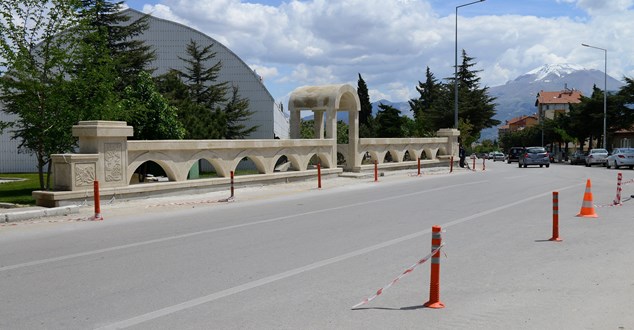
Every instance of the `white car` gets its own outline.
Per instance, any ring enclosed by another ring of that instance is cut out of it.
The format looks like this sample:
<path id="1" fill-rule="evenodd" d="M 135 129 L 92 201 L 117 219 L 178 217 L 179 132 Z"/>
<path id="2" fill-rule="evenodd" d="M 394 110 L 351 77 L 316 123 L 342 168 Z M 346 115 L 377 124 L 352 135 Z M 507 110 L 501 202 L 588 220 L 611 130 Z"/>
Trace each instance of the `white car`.
<path id="1" fill-rule="evenodd" d="M 596 149 L 591 149 L 586 157 L 585 163 L 587 167 L 589 167 L 596 164 L 601 164 L 605 166 L 607 157 L 608 157 L 608 152 L 606 149 L 598 148 Z"/>
<path id="2" fill-rule="evenodd" d="M 621 166 L 629 166 L 630 169 L 634 168 L 634 148 L 615 148 L 611 154 L 607 158 L 606 163 L 606 167 L 610 169 L 613 165 L 616 170 Z"/>
<path id="3" fill-rule="evenodd" d="M 493 159 L 494 163 L 496 161 L 504 161 L 505 159 L 505 155 L 501 152 L 497 151 L 499 152 L 494 152 L 490 153 L 490 159 Z"/>

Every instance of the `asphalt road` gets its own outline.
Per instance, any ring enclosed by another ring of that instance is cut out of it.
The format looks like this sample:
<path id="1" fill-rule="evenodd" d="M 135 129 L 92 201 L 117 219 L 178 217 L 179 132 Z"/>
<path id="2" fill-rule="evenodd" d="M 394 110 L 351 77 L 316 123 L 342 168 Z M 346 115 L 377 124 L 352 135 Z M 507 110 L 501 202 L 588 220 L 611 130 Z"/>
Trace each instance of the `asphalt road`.
<path id="1" fill-rule="evenodd" d="M 606 207 L 615 198 L 617 172 L 622 171 L 625 182 L 634 178 L 634 171 L 554 164 L 549 168 L 518 168 L 516 164 L 488 163 L 484 171 L 417 177 L 405 173 L 383 178 L 377 184 L 370 179 L 359 179 L 357 184 L 332 186 L 325 180 L 323 190 L 298 187 L 242 200 L 238 189 L 236 202 L 149 208 L 142 206 L 112 212 L 102 206 L 105 222 L 68 221 L 24 223 L 0 228 L 0 329 L 430 329 L 634 329 L 634 200 L 617 207 Z M 429 298 L 430 263 L 422 264 L 375 300 L 357 309 L 350 308 L 377 291 L 430 251 L 432 225 L 440 225 L 444 229 L 440 293 L 445 309 L 430 309 L 421 307 Z M 587 179 L 591 179 L 593 199 L 598 218 L 578 218 Z M 552 235 L 552 191 L 559 191 L 560 242 L 547 241 Z M 634 193 L 634 185 L 623 185 L 624 198 Z"/>

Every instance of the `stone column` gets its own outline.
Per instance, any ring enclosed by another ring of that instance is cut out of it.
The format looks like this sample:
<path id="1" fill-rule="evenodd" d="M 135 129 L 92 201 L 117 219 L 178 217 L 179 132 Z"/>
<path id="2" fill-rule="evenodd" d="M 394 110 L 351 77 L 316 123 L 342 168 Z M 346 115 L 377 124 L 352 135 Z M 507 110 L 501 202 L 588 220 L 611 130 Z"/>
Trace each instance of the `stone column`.
<path id="1" fill-rule="evenodd" d="M 451 128 L 442 129 L 438 130 L 436 135 L 439 137 L 448 137 L 448 142 L 447 149 L 448 155 L 453 156 L 456 160 L 458 156 L 458 139 L 460 135 L 460 131 L 456 129 Z"/>
<path id="2" fill-rule="evenodd" d="M 329 108 L 326 112 L 326 139 L 333 139 L 333 143 L 336 147 L 337 143 L 337 109 Z M 336 148 L 335 146 L 332 156 L 331 160 L 334 168 L 336 167 L 337 161 L 337 157 Z"/>
<path id="3" fill-rule="evenodd" d="M 349 115 L 349 130 L 348 134 L 349 136 L 347 161 L 346 162 L 346 170 L 355 170 L 355 168 L 360 168 L 361 164 L 361 158 L 359 154 L 359 113 L 356 109 L 348 111 Z"/>
<path id="4" fill-rule="evenodd" d="M 290 114 L 290 138 L 293 139 L 300 139 L 301 135 L 300 133 L 301 117 L 301 111 L 297 109 L 291 109 Z"/>
<path id="5" fill-rule="evenodd" d="M 94 154 L 98 155 L 96 166 L 96 178 L 100 183 L 100 187 L 114 187 L 127 186 L 128 155 L 127 144 L 127 137 L 133 136 L 133 128 L 124 122 L 106 121 L 82 121 L 77 125 L 73 126 L 73 135 L 79 138 L 79 142 L 80 154 Z"/>
<path id="6" fill-rule="evenodd" d="M 314 137 L 317 139 L 324 139 L 324 111 L 322 110 L 313 110 L 314 116 Z"/>

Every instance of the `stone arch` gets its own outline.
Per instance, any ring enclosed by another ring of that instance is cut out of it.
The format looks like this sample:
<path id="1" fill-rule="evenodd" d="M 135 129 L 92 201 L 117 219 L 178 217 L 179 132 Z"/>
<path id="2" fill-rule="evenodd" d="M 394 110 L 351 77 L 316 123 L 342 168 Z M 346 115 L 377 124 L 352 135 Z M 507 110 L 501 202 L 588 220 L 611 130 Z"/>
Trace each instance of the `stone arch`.
<path id="1" fill-rule="evenodd" d="M 266 168 L 264 157 L 260 156 L 239 156 L 233 161 L 230 167 L 232 172 L 233 170 L 235 174 L 236 169 L 238 165 L 242 159 L 246 158 L 253 162 L 259 174 L 264 174 L 273 173 L 271 172 L 267 172 L 267 166 Z"/>
<path id="2" fill-rule="evenodd" d="M 140 167 L 144 163 L 148 161 L 152 161 L 160 166 L 166 174 L 170 181 L 182 181 L 186 180 L 187 176 L 187 172 L 183 173 L 180 173 L 177 168 L 178 168 L 172 160 L 165 153 L 159 152 L 147 152 L 129 161 L 128 170 L 127 182 L 131 182 L 133 176 L 136 169 Z"/>
<path id="3" fill-rule="evenodd" d="M 448 155 L 448 154 L 447 150 L 445 146 L 440 146 L 440 147 L 437 152 L 437 155 L 440 156 Z"/>
<path id="4" fill-rule="evenodd" d="M 297 171 L 301 170 L 300 160 L 297 155 L 290 150 L 284 149 L 272 158 L 271 164 L 272 166 L 271 172 L 275 172 L 279 166 L 284 164 L 278 164 L 278 162 L 285 157 L 288 161 L 289 165 L 287 168 L 279 169 L 280 171 L 284 171 L 288 170 L 293 171 Z"/>
<path id="5" fill-rule="evenodd" d="M 214 168 L 216 172 L 219 177 L 230 177 L 230 171 L 227 166 L 226 162 L 222 161 L 222 157 L 216 153 L 208 150 L 204 150 L 193 155 L 190 160 L 186 162 L 186 167 L 189 168 L 197 161 L 200 159 L 204 159 L 210 163 Z"/>
<path id="6" fill-rule="evenodd" d="M 326 139 L 332 139 L 335 144 L 337 140 L 337 111 L 348 111 L 349 119 L 349 140 L 348 144 L 349 148 L 348 152 L 349 158 L 346 163 L 351 167 L 357 163 L 356 159 L 358 152 L 358 113 L 360 110 L 360 103 L 358 95 L 355 88 L 348 84 L 340 84 L 338 85 L 306 86 L 295 89 L 292 93 L 289 99 L 288 108 L 291 114 L 290 123 L 290 134 L 292 139 L 296 139 L 300 138 L 301 110 L 311 110 L 316 114 L 315 119 L 315 137 L 322 137 L 323 117 L 318 114 L 326 113 L 325 123 Z M 337 154 L 335 150 L 330 156 L 332 165 L 337 163 Z"/>

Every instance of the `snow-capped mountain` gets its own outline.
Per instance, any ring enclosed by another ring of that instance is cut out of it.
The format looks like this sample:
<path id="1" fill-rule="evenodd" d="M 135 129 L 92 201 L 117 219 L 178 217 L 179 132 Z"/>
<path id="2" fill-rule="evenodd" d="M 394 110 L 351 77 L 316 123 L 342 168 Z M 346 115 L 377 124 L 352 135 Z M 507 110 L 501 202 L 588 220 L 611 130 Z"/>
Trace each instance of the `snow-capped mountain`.
<path id="1" fill-rule="evenodd" d="M 562 78 L 575 72 L 576 71 L 580 71 L 587 70 L 583 67 L 578 65 L 568 64 L 556 64 L 548 65 L 548 64 L 530 71 L 524 75 L 531 76 L 536 81 L 547 80 L 551 75 L 557 77 Z"/>
<path id="2" fill-rule="evenodd" d="M 537 94 L 541 91 L 560 91 L 567 88 L 579 90 L 585 96 L 590 96 L 594 85 L 603 90 L 604 74 L 602 70 L 586 69 L 581 66 L 572 64 L 547 64 L 526 73 L 502 85 L 489 88 L 489 95 L 496 98 L 496 118 L 503 123 L 507 120 L 523 115 L 536 113 L 535 101 Z M 617 91 L 624 83 L 608 75 L 607 80 L 607 91 Z M 483 138 L 494 138 L 497 134 L 497 128 L 485 130 L 482 134 Z"/>

